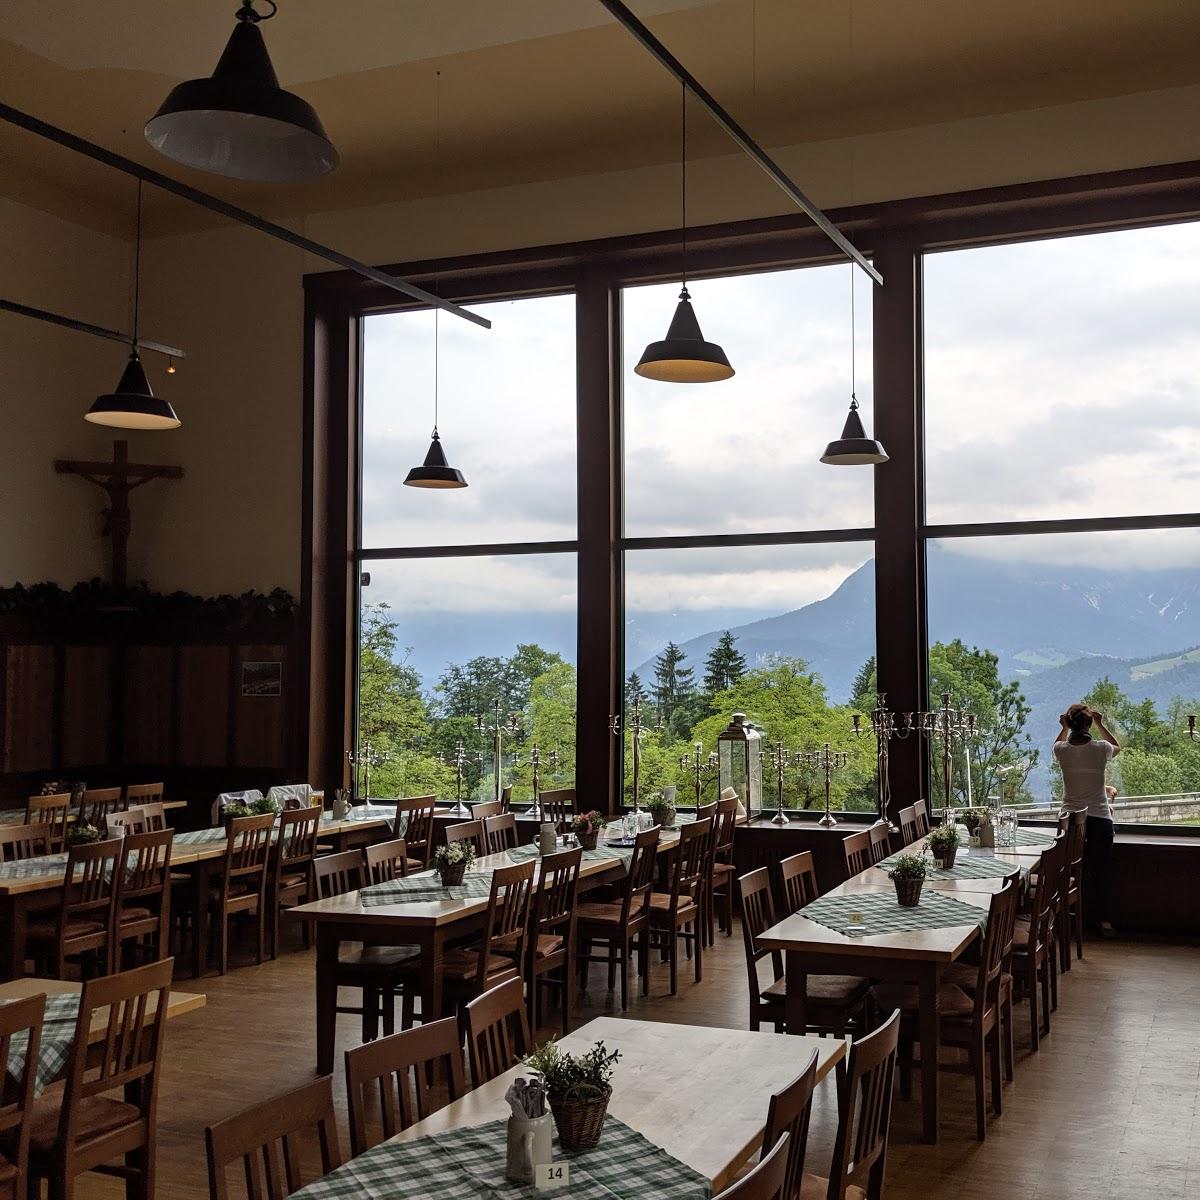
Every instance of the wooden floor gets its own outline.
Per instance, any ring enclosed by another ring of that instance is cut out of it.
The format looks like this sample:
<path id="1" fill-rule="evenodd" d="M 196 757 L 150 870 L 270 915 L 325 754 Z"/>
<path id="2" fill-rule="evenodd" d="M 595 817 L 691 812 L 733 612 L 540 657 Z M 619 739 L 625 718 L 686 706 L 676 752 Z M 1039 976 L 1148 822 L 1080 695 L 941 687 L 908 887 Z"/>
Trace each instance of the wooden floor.
<path id="1" fill-rule="evenodd" d="M 1026 1024 L 1019 1022 L 1017 1080 L 1004 1090 L 1005 1111 L 982 1145 L 976 1142 L 969 1078 L 944 1073 L 942 1139 L 937 1148 L 919 1144 L 919 1103 L 896 1101 L 886 1194 L 892 1200 L 981 1200 L 998 1196 L 1046 1200 L 1097 1200 L 1102 1197 L 1200 1198 L 1200 947 L 1118 942 L 1089 945 L 1087 958 L 1066 977 L 1052 1032 L 1037 1056 L 1028 1054 Z M 208 1007 L 170 1024 L 159 1113 L 159 1196 L 172 1200 L 207 1196 L 203 1143 L 204 1125 L 313 1078 L 313 965 L 311 953 L 295 950 L 273 963 L 238 967 L 227 976 L 179 986 L 208 993 Z M 629 1013 L 642 1019 L 745 1028 L 746 999 L 741 937 L 736 932 L 705 959 L 705 980 L 698 986 L 682 971 L 679 996 L 666 996 L 666 967 L 657 969 L 649 999 L 638 1001 Z M 810 1169 L 826 1172 L 836 1117 L 831 1079 L 818 1089 L 809 1152 Z M 580 1018 L 614 1010 L 597 967 Z M 76 1195 L 115 1198 L 124 1192 L 116 1180 L 86 1175 Z M 339 1043 L 351 1044 L 357 1017 L 341 1017 Z M 343 1104 L 341 1078 L 334 1089 Z"/>

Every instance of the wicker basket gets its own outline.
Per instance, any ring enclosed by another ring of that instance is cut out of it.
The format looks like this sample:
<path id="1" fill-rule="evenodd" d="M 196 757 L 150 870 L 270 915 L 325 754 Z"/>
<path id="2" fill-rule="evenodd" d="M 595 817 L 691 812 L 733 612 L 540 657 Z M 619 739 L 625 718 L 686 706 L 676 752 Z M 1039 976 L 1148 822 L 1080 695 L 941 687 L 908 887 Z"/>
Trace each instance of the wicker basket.
<path id="1" fill-rule="evenodd" d="M 465 861 L 454 862 L 438 866 L 442 886 L 447 887 L 461 884 L 464 878 L 467 865 Z"/>
<path id="2" fill-rule="evenodd" d="M 577 839 L 581 848 L 585 850 L 594 850 L 597 846 L 599 831 L 594 829 L 590 829 L 577 834 Z"/>
<path id="3" fill-rule="evenodd" d="M 611 1094 L 611 1087 L 601 1096 L 593 1098 L 560 1098 L 550 1097 L 550 1104 L 562 1148 L 569 1151 L 583 1151 L 595 1147 L 599 1142 L 607 1113 L 607 1108 Z"/>
<path id="4" fill-rule="evenodd" d="M 674 805 L 655 805 L 650 808 L 652 820 L 664 830 L 674 828 L 677 814 Z"/>
<path id="5" fill-rule="evenodd" d="M 933 851 L 933 857 L 939 869 L 945 870 L 949 870 L 953 868 L 956 861 L 957 847 L 952 847 L 947 850 Z"/>
<path id="6" fill-rule="evenodd" d="M 918 906 L 924 880 L 917 878 L 897 878 L 893 875 L 898 904 L 903 907 L 914 907 Z"/>

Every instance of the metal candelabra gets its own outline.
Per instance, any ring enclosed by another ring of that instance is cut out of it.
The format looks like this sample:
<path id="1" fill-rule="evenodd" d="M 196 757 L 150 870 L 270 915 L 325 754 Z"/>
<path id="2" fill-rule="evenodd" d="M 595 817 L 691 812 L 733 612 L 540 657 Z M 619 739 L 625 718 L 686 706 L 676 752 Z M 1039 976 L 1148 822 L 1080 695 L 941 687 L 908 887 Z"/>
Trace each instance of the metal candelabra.
<path id="1" fill-rule="evenodd" d="M 1197 735 L 1196 726 L 1197 719 L 1195 714 L 1187 714 L 1186 718 L 1187 724 L 1187 732 L 1190 739 L 1195 740 Z"/>
<path id="2" fill-rule="evenodd" d="M 351 749 L 346 751 L 347 760 L 354 772 L 356 785 L 359 772 L 358 768 L 362 767 L 364 799 L 370 799 L 370 774 L 372 769 L 380 767 L 390 761 L 391 757 L 389 752 L 377 749 L 368 741 L 358 750 Z"/>
<path id="3" fill-rule="evenodd" d="M 976 719 L 974 714 L 951 706 L 951 697 L 949 692 L 941 694 L 941 709 L 905 715 L 909 725 L 927 738 L 940 740 L 942 748 L 942 765 L 944 796 L 944 811 L 952 809 L 953 761 L 955 740 L 963 743 L 967 767 L 966 791 L 968 806 L 971 800 L 970 761 L 970 745 L 977 737 Z"/>
<path id="4" fill-rule="evenodd" d="M 491 720 L 483 714 L 477 714 L 475 719 L 477 731 L 481 734 L 486 734 L 491 738 L 494 775 L 494 800 L 501 801 L 503 788 L 502 777 L 503 773 L 502 760 L 503 739 L 506 732 L 516 736 L 520 731 L 520 713 L 513 713 L 506 718 L 501 718 L 501 706 L 499 698 L 493 700 Z"/>
<path id="5" fill-rule="evenodd" d="M 831 812 L 831 780 L 833 772 L 846 766 L 849 760 L 848 751 L 832 751 L 830 743 L 826 741 L 820 751 L 798 751 L 793 755 L 794 760 L 822 770 L 824 775 L 825 804 L 824 813 L 818 822 L 822 827 L 831 828 L 838 824 Z"/>
<path id="6" fill-rule="evenodd" d="M 877 746 L 877 807 L 879 820 L 889 820 L 890 832 L 897 832 L 889 817 L 891 802 L 889 763 L 889 747 L 891 739 L 903 740 L 913 733 L 910 713 L 908 724 L 903 727 L 897 723 L 896 716 L 887 706 L 885 692 L 877 692 L 876 697 L 876 707 L 866 714 L 871 733 L 875 735 Z M 862 715 L 854 712 L 852 733 L 861 738 L 868 730 L 862 726 Z"/>
<path id="7" fill-rule="evenodd" d="M 543 762 L 539 744 L 535 742 L 531 746 L 529 754 L 529 763 L 531 770 L 531 777 L 532 799 L 527 815 L 540 821 L 542 814 L 540 800 L 541 769 Z M 557 749 L 552 749 L 546 756 L 544 762 L 553 769 L 557 769 L 559 762 L 559 755 Z M 520 765 L 519 755 L 514 755 L 513 767 Z"/>
<path id="8" fill-rule="evenodd" d="M 632 717 L 627 727 L 631 736 L 632 746 L 633 799 L 635 812 L 640 812 L 639 794 L 640 780 L 640 741 L 646 727 L 643 721 L 641 699 L 635 696 L 632 705 Z M 610 716 L 609 729 L 614 736 L 621 737 L 624 727 L 621 715 Z"/>
<path id="9" fill-rule="evenodd" d="M 445 755 L 445 762 L 455 768 L 455 789 L 456 803 L 449 815 L 456 817 L 470 817 L 470 811 L 463 802 L 462 795 L 462 787 L 464 779 L 464 768 L 466 763 L 471 757 L 467 752 L 462 741 L 458 740 L 454 753 Z"/>
<path id="10" fill-rule="evenodd" d="M 781 825 L 789 823 L 790 819 L 785 812 L 783 798 L 785 769 L 793 762 L 793 755 L 783 747 L 782 743 L 777 741 L 770 750 L 768 761 L 774 768 L 776 776 L 777 804 L 777 811 L 771 820 L 773 824 Z"/>
<path id="11" fill-rule="evenodd" d="M 685 754 L 680 757 L 680 766 L 685 769 L 691 769 L 693 774 L 695 797 L 695 802 L 697 809 L 701 806 L 704 777 L 719 769 L 719 757 L 716 751 L 711 751 L 705 759 L 702 742 L 695 742 L 692 755 Z"/>

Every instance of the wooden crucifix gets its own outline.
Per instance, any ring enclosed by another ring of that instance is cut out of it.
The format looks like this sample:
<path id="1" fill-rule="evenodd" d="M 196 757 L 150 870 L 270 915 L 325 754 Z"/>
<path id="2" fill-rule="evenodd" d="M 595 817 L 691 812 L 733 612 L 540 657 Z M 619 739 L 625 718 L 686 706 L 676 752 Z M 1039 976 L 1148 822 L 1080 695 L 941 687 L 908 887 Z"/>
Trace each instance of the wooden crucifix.
<path id="1" fill-rule="evenodd" d="M 57 472 L 78 475 L 103 489 L 108 495 L 109 507 L 102 511 L 105 520 L 102 536 L 111 537 L 112 583 L 118 589 L 127 587 L 127 545 L 131 527 L 131 516 L 128 498 L 131 491 L 156 478 L 179 479 L 184 475 L 180 466 L 129 463 L 128 458 L 128 442 L 116 439 L 113 443 L 113 458 L 111 462 L 56 460 L 54 465 Z"/>

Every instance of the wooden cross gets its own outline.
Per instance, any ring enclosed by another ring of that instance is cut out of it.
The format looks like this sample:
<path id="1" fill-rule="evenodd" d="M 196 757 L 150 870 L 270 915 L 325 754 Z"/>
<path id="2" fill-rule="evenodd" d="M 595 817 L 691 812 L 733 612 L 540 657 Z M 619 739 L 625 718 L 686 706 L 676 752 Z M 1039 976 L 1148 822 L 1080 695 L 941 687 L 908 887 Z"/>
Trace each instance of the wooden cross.
<path id="1" fill-rule="evenodd" d="M 130 491 L 156 478 L 179 479 L 184 475 L 180 466 L 129 463 L 127 441 L 116 439 L 113 443 L 113 461 L 107 462 L 56 460 L 54 465 L 57 472 L 78 475 L 105 490 L 109 499 L 109 507 L 102 511 L 105 521 L 102 535 L 111 537 L 112 583 L 117 589 L 127 586 L 127 544 L 131 527 L 131 516 L 128 499 Z"/>

